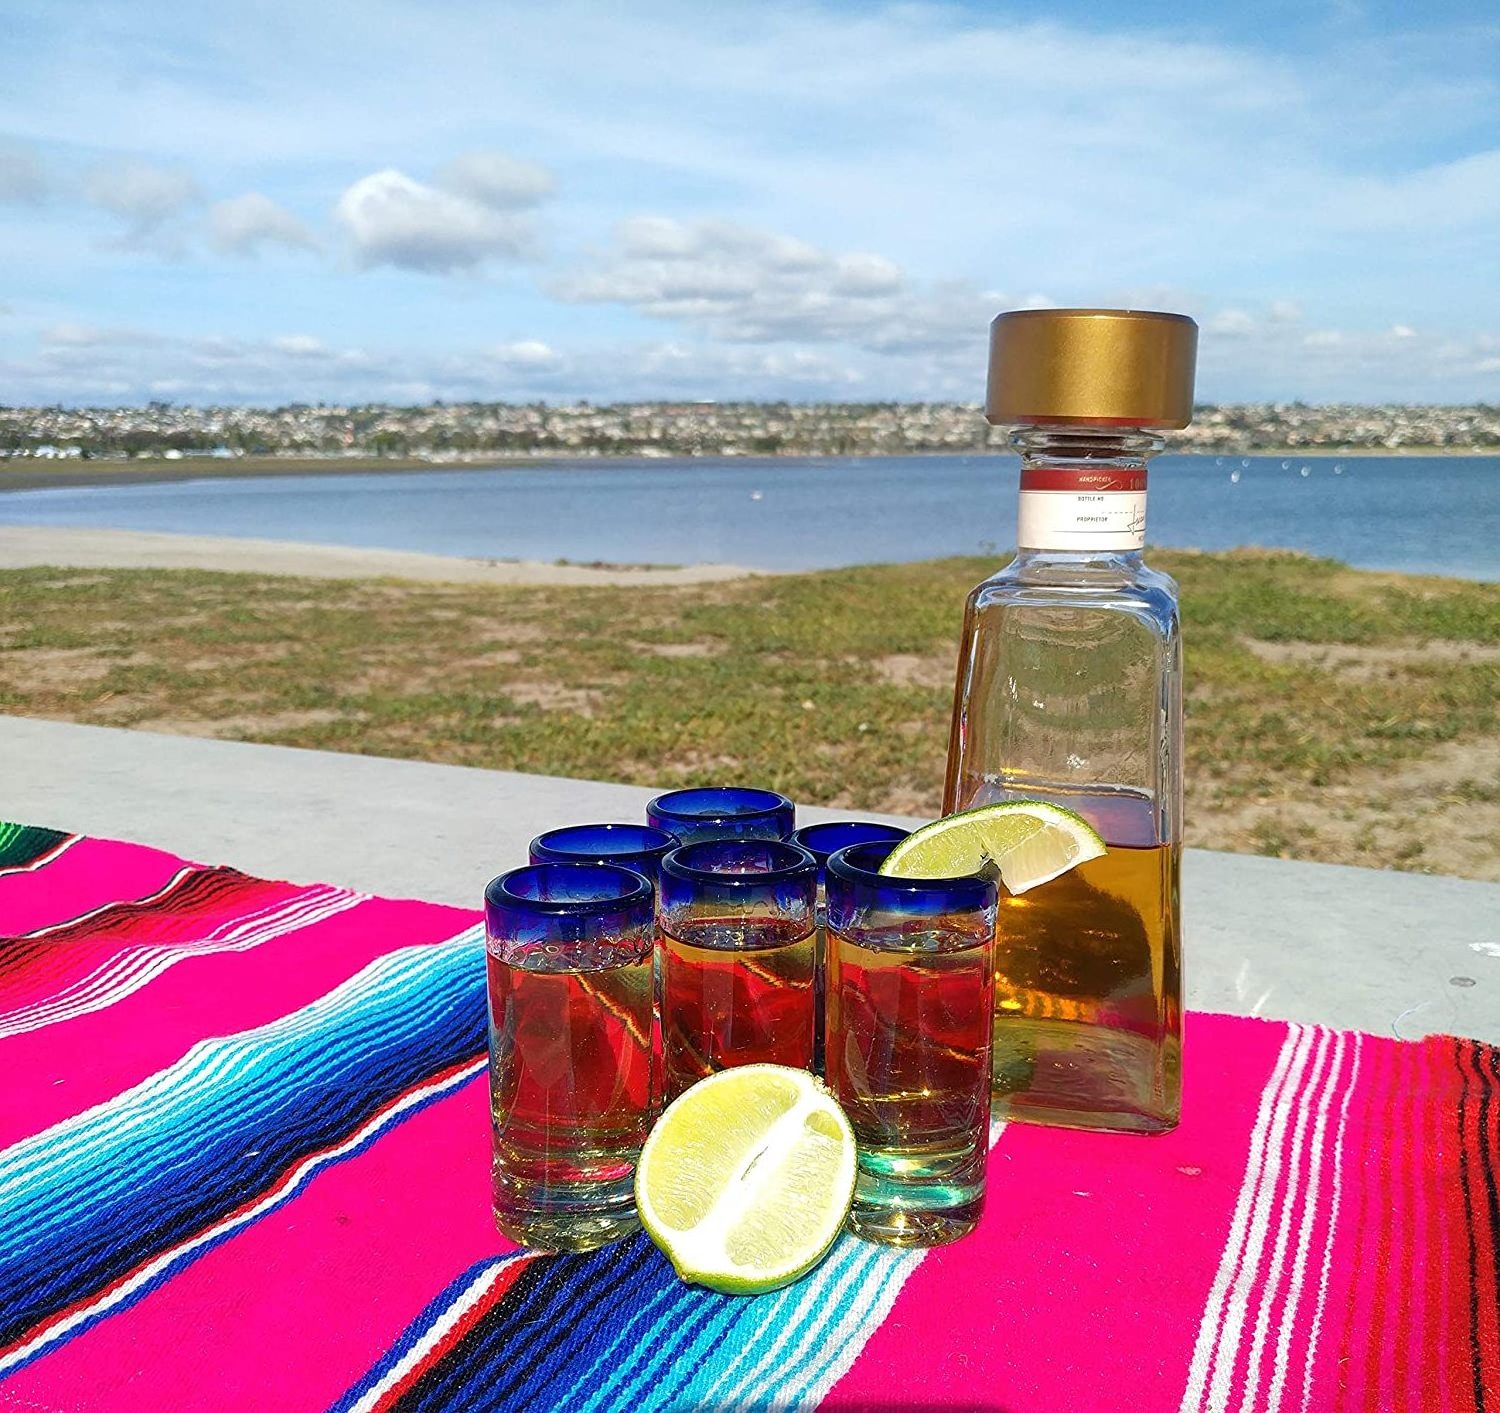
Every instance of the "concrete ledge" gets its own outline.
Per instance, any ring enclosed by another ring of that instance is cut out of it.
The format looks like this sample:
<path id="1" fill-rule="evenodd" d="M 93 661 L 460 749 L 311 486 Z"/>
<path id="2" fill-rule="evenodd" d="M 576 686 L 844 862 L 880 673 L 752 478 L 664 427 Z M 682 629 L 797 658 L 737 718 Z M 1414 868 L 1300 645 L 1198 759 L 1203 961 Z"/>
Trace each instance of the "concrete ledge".
<path id="1" fill-rule="evenodd" d="M 524 860 L 527 842 L 537 833 L 569 822 L 639 818 L 652 789 L 433 764 L 147 733 L 0 716 L 0 817 L 151 844 L 204 862 L 227 862 L 264 876 L 331 882 L 367 891 L 477 907 L 486 880 Z M 1405 1038 L 1446 1031 L 1500 1043 L 1500 884 L 1188 850 L 1183 872 L 1187 994 L 1190 1007 L 1336 1025 Z M 848 812 L 804 807 L 801 822 L 844 817 Z"/>

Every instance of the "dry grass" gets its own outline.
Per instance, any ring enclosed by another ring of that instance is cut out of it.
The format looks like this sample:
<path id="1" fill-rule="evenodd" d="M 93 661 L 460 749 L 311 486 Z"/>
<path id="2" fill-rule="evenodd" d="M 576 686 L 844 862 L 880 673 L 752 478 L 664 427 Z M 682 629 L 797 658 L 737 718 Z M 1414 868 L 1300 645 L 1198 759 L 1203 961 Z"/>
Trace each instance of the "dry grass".
<path id="1" fill-rule="evenodd" d="M 810 802 L 923 814 L 938 808 L 957 626 L 964 593 L 993 566 L 977 560 L 952 560 L 669 588 L 525 589 L 146 571 L 26 570 L 0 574 L 0 710 L 80 721 L 661 785 L 732 779 L 762 781 Z M 1359 572 L 1292 554 L 1154 555 L 1182 582 L 1189 680 L 1189 843 L 1243 851 L 1500 878 L 1500 586 Z"/>

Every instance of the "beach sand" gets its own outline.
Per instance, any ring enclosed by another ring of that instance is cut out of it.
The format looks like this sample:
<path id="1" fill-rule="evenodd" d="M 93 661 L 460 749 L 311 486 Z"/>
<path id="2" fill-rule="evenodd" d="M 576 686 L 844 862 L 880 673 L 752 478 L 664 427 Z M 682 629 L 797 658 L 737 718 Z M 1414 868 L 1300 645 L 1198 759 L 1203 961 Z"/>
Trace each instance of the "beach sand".
<path id="1" fill-rule="evenodd" d="M 734 565 L 702 564 L 680 567 L 562 564 L 533 561 L 483 560 L 396 550 L 310 544 L 285 541 L 101 529 L 0 525 L 0 569 L 38 567 L 189 569 L 327 578 L 395 578 L 408 580 L 522 586 L 689 585 L 743 578 L 753 572 Z"/>

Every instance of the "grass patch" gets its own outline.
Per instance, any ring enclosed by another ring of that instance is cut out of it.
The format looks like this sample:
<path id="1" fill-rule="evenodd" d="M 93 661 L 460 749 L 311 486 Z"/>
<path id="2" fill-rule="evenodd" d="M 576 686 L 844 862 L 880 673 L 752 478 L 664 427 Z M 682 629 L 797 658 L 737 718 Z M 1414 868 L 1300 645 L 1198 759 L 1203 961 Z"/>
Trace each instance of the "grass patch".
<path id="1" fill-rule="evenodd" d="M 753 780 L 820 804 L 926 814 L 938 807 L 962 600 L 994 561 L 953 559 L 663 588 L 509 588 L 155 571 L 12 570 L 0 573 L 0 711 L 653 785 Z M 1158 553 L 1152 559 L 1181 581 L 1187 655 L 1189 841 L 1223 848 L 1500 877 L 1500 729 L 1500 587 L 1361 572 L 1299 555 Z M 1465 852 L 1424 849 L 1419 836 L 1467 813 Z"/>

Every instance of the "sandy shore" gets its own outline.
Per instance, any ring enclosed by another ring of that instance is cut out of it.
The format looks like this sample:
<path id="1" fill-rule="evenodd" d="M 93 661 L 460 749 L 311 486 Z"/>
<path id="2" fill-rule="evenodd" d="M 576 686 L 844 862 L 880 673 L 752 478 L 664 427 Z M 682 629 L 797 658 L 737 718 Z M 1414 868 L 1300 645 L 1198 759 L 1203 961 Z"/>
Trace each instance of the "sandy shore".
<path id="1" fill-rule="evenodd" d="M 114 530 L 0 525 L 0 569 L 51 566 L 94 568 L 173 568 L 291 575 L 333 579 L 383 577 L 413 580 L 531 586 L 686 585 L 737 579 L 754 572 L 734 565 L 706 564 L 669 568 L 470 559 L 396 550 L 321 545 L 271 540 Z"/>

